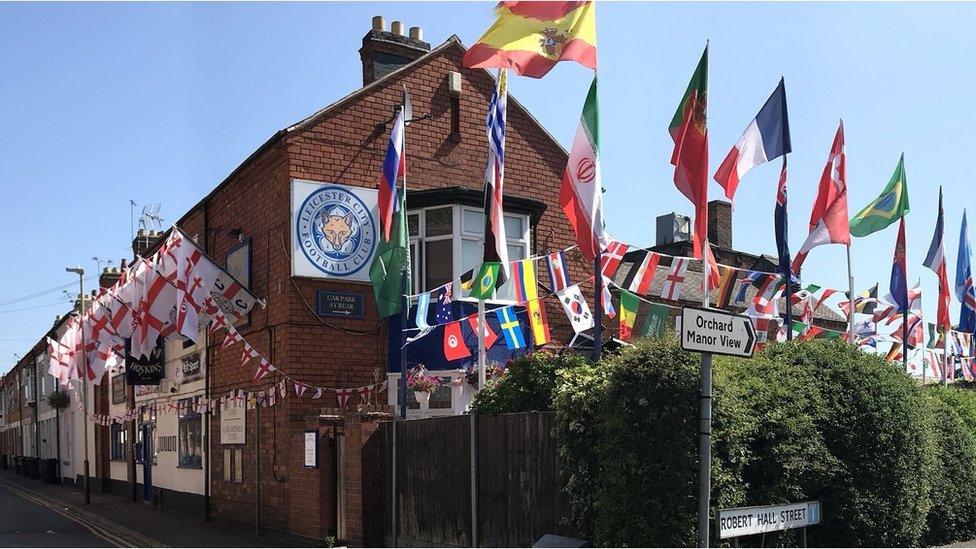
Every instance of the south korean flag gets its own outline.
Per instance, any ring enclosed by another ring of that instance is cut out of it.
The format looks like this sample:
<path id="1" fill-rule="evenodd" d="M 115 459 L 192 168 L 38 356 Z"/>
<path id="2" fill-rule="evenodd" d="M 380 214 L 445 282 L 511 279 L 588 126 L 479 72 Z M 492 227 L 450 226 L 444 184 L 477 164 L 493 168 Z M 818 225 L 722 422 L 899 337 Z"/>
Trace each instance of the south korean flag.
<path id="1" fill-rule="evenodd" d="M 574 284 L 557 293 L 561 303 L 571 323 L 574 330 L 577 334 L 595 327 L 594 319 L 583 296 L 578 284 Z"/>

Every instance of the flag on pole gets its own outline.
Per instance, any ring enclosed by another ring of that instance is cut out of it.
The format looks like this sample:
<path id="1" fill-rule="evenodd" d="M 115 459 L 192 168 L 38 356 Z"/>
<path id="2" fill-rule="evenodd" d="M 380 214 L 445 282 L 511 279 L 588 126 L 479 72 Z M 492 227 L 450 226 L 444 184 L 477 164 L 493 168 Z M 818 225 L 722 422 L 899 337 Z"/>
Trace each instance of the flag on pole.
<path id="1" fill-rule="evenodd" d="M 393 221 L 394 226 L 390 238 L 381 240 L 378 244 L 369 271 L 379 317 L 385 318 L 401 312 L 402 285 L 404 276 L 406 279 L 406 287 L 411 288 L 410 275 L 406 267 L 409 262 L 408 237 L 403 191 L 400 191 L 397 200 L 400 205 L 396 210 Z"/>
<path id="2" fill-rule="evenodd" d="M 938 212 L 935 230 L 929 249 L 923 264 L 937 275 L 939 283 L 936 320 L 940 329 L 949 329 L 951 324 L 949 311 L 950 299 L 950 293 L 945 260 L 944 241 L 944 218 L 941 186 L 940 185 Z"/>
<path id="3" fill-rule="evenodd" d="M 784 157 L 783 163 L 777 189 L 776 200 L 774 212 L 775 236 L 780 270 L 785 278 L 790 278 L 791 273 L 790 264 L 791 259 L 788 242 L 787 192 L 787 167 L 786 158 Z"/>
<path id="4" fill-rule="evenodd" d="M 620 339 L 625 342 L 630 341 L 636 316 L 640 301 L 635 295 L 625 290 L 621 290 L 620 295 L 620 313 L 618 334 Z"/>
<path id="5" fill-rule="evenodd" d="M 811 213 L 808 236 L 793 261 L 792 268 L 795 273 L 799 273 L 803 262 L 810 250 L 814 247 L 826 244 L 841 244 L 850 245 L 850 231 L 848 217 L 846 177 L 846 161 L 843 123 L 841 122 L 838 128 L 819 183 L 818 194 Z"/>
<path id="6" fill-rule="evenodd" d="M 732 200 L 741 178 L 750 170 L 756 166 L 791 152 L 791 146 L 784 79 L 782 77 L 778 85 L 738 141 L 733 147 L 714 175 L 715 180 L 725 189 L 725 196 Z"/>
<path id="7" fill-rule="evenodd" d="M 507 78 L 505 69 L 500 69 L 495 90 L 491 98 L 486 121 L 487 137 L 489 147 L 484 189 L 484 245 L 483 262 L 495 262 L 500 264 L 503 273 L 502 282 L 506 276 L 509 264 L 505 230 L 503 206 L 507 93 Z"/>
<path id="8" fill-rule="evenodd" d="M 888 184 L 879 197 L 866 206 L 850 220 L 850 234 L 857 237 L 863 237 L 883 229 L 896 221 L 910 211 L 907 186 L 907 179 L 904 164 L 904 154 L 902 154 Z"/>
<path id="9" fill-rule="evenodd" d="M 394 212 L 398 209 L 397 192 L 397 180 L 405 175 L 404 136 L 404 118 L 402 108 L 398 113 L 392 127 L 380 177 L 378 199 L 379 217 L 384 240 L 390 240 Z"/>
<path id="10" fill-rule="evenodd" d="M 907 280 L 907 272 L 905 242 L 905 225 L 903 217 L 900 222 L 899 229 L 893 260 L 890 283 L 891 302 L 897 306 L 896 312 L 901 313 L 908 311 L 910 306 L 908 293 Z"/>
<path id="11" fill-rule="evenodd" d="M 496 8 L 497 20 L 464 55 L 463 66 L 470 68 L 509 68 L 520 75 L 536 78 L 544 77 L 559 61 L 575 61 L 592 69 L 596 69 L 596 28 L 594 3 L 586 1 L 543 2 L 537 1 L 502 1 Z"/>
<path id="12" fill-rule="evenodd" d="M 693 236 L 694 258 L 702 258 L 704 242 L 707 238 L 708 216 L 708 152 L 706 119 L 708 50 L 707 45 L 669 125 L 669 132 L 675 144 L 670 162 L 675 168 L 673 179 L 678 190 L 691 201 L 695 208 L 695 216 Z"/>
<path id="13" fill-rule="evenodd" d="M 971 267 L 971 251 L 968 238 L 967 215 L 965 209 L 961 225 L 956 269 L 955 286 L 956 296 L 961 305 L 958 330 L 968 332 L 976 332 L 976 289 L 974 285 Z"/>
<path id="14" fill-rule="evenodd" d="M 599 143 L 599 125 L 597 91 L 597 81 L 594 77 L 585 100 L 581 119 L 574 138 L 562 179 L 560 194 L 560 203 L 575 233 L 579 249 L 588 260 L 592 261 L 603 244 L 604 233 L 602 203 L 602 189 L 600 175 L 598 151 Z"/>

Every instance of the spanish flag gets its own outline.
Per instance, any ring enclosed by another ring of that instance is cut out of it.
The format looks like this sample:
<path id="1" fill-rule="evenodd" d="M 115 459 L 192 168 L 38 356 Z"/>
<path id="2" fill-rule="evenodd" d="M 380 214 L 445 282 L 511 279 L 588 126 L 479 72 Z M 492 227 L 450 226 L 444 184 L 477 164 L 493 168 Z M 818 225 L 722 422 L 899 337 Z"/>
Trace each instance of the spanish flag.
<path id="1" fill-rule="evenodd" d="M 538 78 L 545 76 L 559 61 L 572 60 L 592 69 L 596 69 L 596 38 L 595 7 L 591 1 L 502 1 L 497 8 L 497 20 L 466 53 L 463 60 L 464 66 L 470 68 L 508 68 L 523 76 Z"/>

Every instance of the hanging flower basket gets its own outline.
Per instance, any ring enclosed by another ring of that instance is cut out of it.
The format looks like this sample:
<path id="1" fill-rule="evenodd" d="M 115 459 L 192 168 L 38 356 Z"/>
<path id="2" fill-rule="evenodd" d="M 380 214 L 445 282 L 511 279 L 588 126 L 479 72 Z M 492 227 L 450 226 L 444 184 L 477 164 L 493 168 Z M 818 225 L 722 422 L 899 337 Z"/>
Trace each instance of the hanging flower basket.
<path id="1" fill-rule="evenodd" d="M 505 368 L 500 364 L 496 362 L 491 362 L 486 365 L 486 381 L 490 381 L 504 376 L 505 372 Z M 465 377 L 469 386 L 476 389 L 478 388 L 478 368 L 475 366 L 471 366 L 466 370 Z"/>
<path id="2" fill-rule="evenodd" d="M 427 375 L 425 369 L 421 365 L 409 374 L 408 373 L 407 384 L 408 388 L 416 393 L 425 393 L 428 395 L 438 389 L 440 385 L 440 380 L 436 377 Z"/>

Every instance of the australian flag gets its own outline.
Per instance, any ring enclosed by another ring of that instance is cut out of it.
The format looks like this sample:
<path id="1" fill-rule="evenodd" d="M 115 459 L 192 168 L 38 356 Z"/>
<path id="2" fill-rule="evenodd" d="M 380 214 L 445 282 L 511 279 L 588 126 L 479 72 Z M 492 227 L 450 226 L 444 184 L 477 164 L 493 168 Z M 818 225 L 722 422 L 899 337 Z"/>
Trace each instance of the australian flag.
<path id="1" fill-rule="evenodd" d="M 902 217 L 900 222 L 898 235 L 893 260 L 890 283 L 890 292 L 893 303 L 897 306 L 897 313 L 908 312 L 910 304 L 908 295 L 905 241 L 905 226 L 904 217 Z"/>

